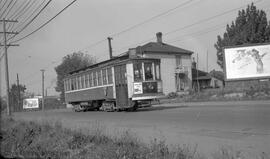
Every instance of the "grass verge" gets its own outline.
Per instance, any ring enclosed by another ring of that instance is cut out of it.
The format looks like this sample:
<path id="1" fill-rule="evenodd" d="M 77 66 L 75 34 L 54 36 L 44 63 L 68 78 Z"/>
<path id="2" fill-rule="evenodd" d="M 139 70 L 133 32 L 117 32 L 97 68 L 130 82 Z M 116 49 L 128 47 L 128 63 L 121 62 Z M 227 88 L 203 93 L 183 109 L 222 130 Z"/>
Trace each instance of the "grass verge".
<path id="1" fill-rule="evenodd" d="M 149 145 L 142 142 L 134 135 L 128 131 L 126 131 L 116 137 L 111 137 L 104 134 L 100 128 L 96 128 L 92 131 L 90 131 L 86 134 L 81 131 L 76 131 L 64 128 L 60 122 L 50 123 L 48 122 L 38 123 L 30 121 L 16 121 L 11 118 L 2 118 L 1 123 L 1 155 L 7 158 L 48 158 L 52 159 L 56 158 L 79 159 L 202 159 L 206 158 L 197 153 L 197 148 L 192 148 L 188 146 L 176 146 L 170 149 L 168 147 L 164 140 L 160 140 L 154 139 Z M 222 149 L 214 154 L 212 159 L 240 159 L 241 152 L 237 151 L 237 152 L 228 151 L 228 149 Z M 268 159 L 265 153 L 257 159 Z"/>

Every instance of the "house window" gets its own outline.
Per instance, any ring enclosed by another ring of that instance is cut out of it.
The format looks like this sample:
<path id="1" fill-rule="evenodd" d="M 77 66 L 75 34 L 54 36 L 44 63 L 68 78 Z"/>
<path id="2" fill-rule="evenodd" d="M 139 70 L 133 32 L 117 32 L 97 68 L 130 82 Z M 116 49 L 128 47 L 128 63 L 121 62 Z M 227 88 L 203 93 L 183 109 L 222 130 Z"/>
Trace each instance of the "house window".
<path id="1" fill-rule="evenodd" d="M 183 65 L 182 64 L 181 56 L 177 55 L 176 56 L 176 67 Z"/>
<path id="2" fill-rule="evenodd" d="M 143 76 L 142 72 L 143 74 L 142 69 L 142 62 L 136 61 L 136 63 L 135 61 L 133 65 L 134 67 L 134 81 L 142 81 L 143 80 Z"/>
<path id="3" fill-rule="evenodd" d="M 153 80 L 153 71 L 152 68 L 153 70 L 152 63 L 148 62 L 145 62 L 144 65 L 145 78 L 146 82 L 148 80 Z"/>

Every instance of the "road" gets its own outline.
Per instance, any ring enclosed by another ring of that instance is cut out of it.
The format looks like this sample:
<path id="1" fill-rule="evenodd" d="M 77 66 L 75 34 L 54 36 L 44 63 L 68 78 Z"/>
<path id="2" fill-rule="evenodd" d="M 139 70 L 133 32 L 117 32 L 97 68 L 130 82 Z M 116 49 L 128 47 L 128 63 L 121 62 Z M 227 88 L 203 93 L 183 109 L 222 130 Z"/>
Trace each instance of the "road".
<path id="1" fill-rule="evenodd" d="M 198 152 L 207 156 L 223 147 L 239 151 L 246 156 L 254 158 L 261 153 L 264 152 L 270 155 L 270 101 L 238 101 L 236 102 L 211 102 L 189 103 L 181 103 L 154 105 L 153 107 L 142 109 L 135 112 L 74 112 L 70 109 L 56 110 L 50 110 L 43 112 L 28 112 L 14 113 L 15 119 L 33 120 L 37 121 L 48 120 L 53 122 L 57 121 L 61 121 L 65 127 L 76 129 L 90 129 L 94 127 L 101 127 L 107 133 L 111 135 L 120 135 L 118 133 L 126 130 L 130 131 L 147 143 L 155 138 L 165 140 L 168 145 L 185 144 L 193 147 L 197 147 Z"/>

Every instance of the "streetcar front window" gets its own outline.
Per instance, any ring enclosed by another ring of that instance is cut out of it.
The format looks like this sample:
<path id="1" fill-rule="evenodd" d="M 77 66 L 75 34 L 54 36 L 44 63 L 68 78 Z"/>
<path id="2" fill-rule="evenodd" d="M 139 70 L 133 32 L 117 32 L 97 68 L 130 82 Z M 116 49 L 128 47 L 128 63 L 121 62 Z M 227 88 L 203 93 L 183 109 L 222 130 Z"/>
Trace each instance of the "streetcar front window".
<path id="1" fill-rule="evenodd" d="M 152 63 L 150 62 L 145 62 L 144 65 L 145 78 L 146 82 L 148 80 L 153 80 L 153 76 Z"/>
<path id="2" fill-rule="evenodd" d="M 134 63 L 134 81 L 142 81 L 143 80 L 143 76 L 142 72 L 143 74 L 142 69 L 142 62 L 137 61 L 135 62 Z"/>
<path id="3" fill-rule="evenodd" d="M 160 72 L 160 64 L 159 63 L 155 63 L 155 76 L 156 80 L 160 80 L 161 79 Z"/>

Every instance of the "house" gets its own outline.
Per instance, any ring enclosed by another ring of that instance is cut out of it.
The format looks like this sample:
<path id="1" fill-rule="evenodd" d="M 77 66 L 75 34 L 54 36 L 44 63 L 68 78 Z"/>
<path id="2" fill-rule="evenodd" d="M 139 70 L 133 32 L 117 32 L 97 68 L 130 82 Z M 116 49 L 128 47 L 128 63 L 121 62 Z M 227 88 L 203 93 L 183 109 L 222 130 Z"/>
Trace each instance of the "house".
<path id="1" fill-rule="evenodd" d="M 163 90 L 164 94 L 167 94 L 171 92 L 176 92 L 183 93 L 190 89 L 192 89 L 192 75 L 191 66 L 192 68 L 191 56 L 194 52 L 187 50 L 174 46 L 167 44 L 162 41 L 162 34 L 163 33 L 159 32 L 156 35 L 157 41 L 155 42 L 150 42 L 132 49 L 129 49 L 129 53 L 133 54 L 133 56 L 149 58 L 157 58 L 161 60 L 161 76 L 163 83 Z"/>
<path id="2" fill-rule="evenodd" d="M 192 88 L 196 90 L 197 90 L 198 86 L 199 86 L 200 89 L 215 88 L 223 88 L 224 86 L 224 76 L 221 75 L 224 75 L 219 72 L 214 70 L 209 73 L 203 71 L 196 68 L 196 63 L 193 59 L 192 66 Z"/>

